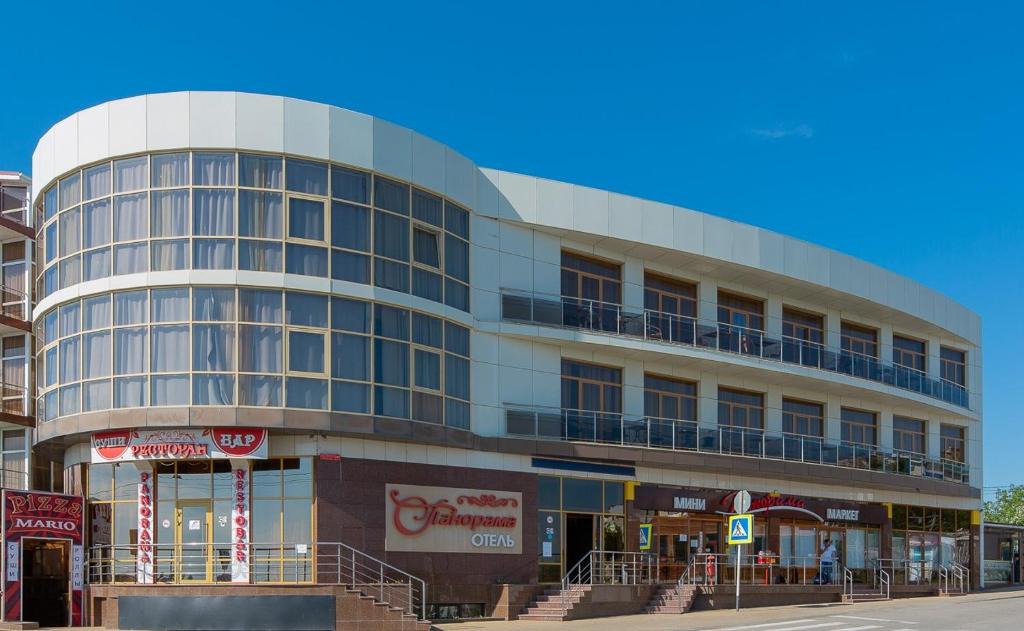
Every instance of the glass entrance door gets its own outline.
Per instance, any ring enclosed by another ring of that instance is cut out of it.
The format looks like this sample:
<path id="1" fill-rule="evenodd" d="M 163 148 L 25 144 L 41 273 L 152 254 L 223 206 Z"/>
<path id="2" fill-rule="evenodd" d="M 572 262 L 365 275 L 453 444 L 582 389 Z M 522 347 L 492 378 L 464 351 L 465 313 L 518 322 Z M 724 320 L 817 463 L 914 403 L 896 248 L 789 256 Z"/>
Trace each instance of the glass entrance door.
<path id="1" fill-rule="evenodd" d="M 208 500 L 192 500 L 188 501 L 179 501 L 177 509 L 177 523 L 179 550 L 179 580 L 187 582 L 209 582 L 211 578 L 211 554 L 212 550 L 211 523 L 212 503 Z"/>

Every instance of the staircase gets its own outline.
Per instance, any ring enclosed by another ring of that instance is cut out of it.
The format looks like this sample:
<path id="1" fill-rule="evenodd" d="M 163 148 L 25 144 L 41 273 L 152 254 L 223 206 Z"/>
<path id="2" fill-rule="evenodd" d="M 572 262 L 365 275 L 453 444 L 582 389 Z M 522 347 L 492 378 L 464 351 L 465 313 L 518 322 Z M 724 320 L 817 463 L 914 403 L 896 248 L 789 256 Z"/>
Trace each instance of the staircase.
<path id="1" fill-rule="evenodd" d="M 661 584 L 644 611 L 650 614 L 681 614 L 689 611 L 697 594 L 698 586 L 680 583 L 674 584 Z"/>
<path id="2" fill-rule="evenodd" d="M 367 623 L 367 622 L 379 625 L 381 629 L 397 631 L 402 630 L 415 629 L 419 631 L 429 631 L 434 628 L 429 620 L 420 619 L 416 614 L 408 613 L 405 609 L 380 600 L 375 595 L 365 593 L 362 589 L 345 586 L 343 599 L 357 599 L 358 603 L 349 611 L 356 611 L 355 619 L 344 621 L 352 624 Z"/>
<path id="3" fill-rule="evenodd" d="M 966 595 L 970 590 L 970 576 L 969 569 L 965 566 L 955 562 L 948 566 L 941 566 L 939 570 L 940 586 L 939 595 L 946 597 Z"/>
<path id="4" fill-rule="evenodd" d="M 883 601 L 890 600 L 890 573 L 883 568 L 879 567 L 876 577 L 877 586 L 871 587 L 854 584 L 854 576 L 851 568 L 842 568 L 843 573 L 842 594 L 842 602 L 850 603 Z"/>
<path id="5" fill-rule="evenodd" d="M 571 618 L 573 609 L 590 595 L 591 585 L 572 585 L 567 591 L 559 587 L 548 588 L 537 597 L 517 618 L 521 620 L 550 621 L 563 621 Z"/>

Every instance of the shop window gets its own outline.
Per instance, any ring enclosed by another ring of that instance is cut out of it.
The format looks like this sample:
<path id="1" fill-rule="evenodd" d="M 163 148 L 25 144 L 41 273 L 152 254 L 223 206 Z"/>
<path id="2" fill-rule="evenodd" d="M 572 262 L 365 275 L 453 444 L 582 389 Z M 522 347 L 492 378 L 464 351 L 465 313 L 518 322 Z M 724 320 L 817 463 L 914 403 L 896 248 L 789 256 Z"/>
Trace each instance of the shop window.
<path id="1" fill-rule="evenodd" d="M 565 478 L 563 482 L 563 509 L 567 511 L 578 511 L 594 513 L 601 513 L 603 507 L 602 484 L 600 480 Z"/>
<path id="2" fill-rule="evenodd" d="M 561 478 L 546 476 L 538 476 L 538 506 L 541 508 L 548 508 L 557 510 L 561 508 Z"/>

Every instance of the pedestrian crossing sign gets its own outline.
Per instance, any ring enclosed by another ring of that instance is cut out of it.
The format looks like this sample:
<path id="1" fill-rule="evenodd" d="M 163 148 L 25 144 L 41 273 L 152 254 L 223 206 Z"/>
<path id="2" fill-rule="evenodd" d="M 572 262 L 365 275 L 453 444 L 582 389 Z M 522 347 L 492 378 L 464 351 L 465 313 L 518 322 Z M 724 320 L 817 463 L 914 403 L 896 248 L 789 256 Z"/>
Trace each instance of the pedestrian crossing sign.
<path id="1" fill-rule="evenodd" d="M 639 549 L 642 551 L 646 551 L 651 549 L 651 537 L 653 524 L 641 524 L 639 527 Z"/>
<path id="2" fill-rule="evenodd" d="M 728 538 L 728 545 L 745 544 L 753 544 L 753 515 L 749 514 L 734 515 L 729 517 Z"/>

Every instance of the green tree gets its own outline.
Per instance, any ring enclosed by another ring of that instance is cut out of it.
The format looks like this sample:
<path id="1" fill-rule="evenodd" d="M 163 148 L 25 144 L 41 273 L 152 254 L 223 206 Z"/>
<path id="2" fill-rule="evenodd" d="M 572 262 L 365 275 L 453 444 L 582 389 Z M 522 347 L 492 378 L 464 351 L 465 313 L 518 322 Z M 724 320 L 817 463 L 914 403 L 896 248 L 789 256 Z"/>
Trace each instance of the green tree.
<path id="1" fill-rule="evenodd" d="M 986 522 L 991 522 L 1020 525 L 1024 525 L 1024 485 L 1014 485 L 1009 487 L 998 489 L 994 500 L 985 502 L 984 507 Z"/>

